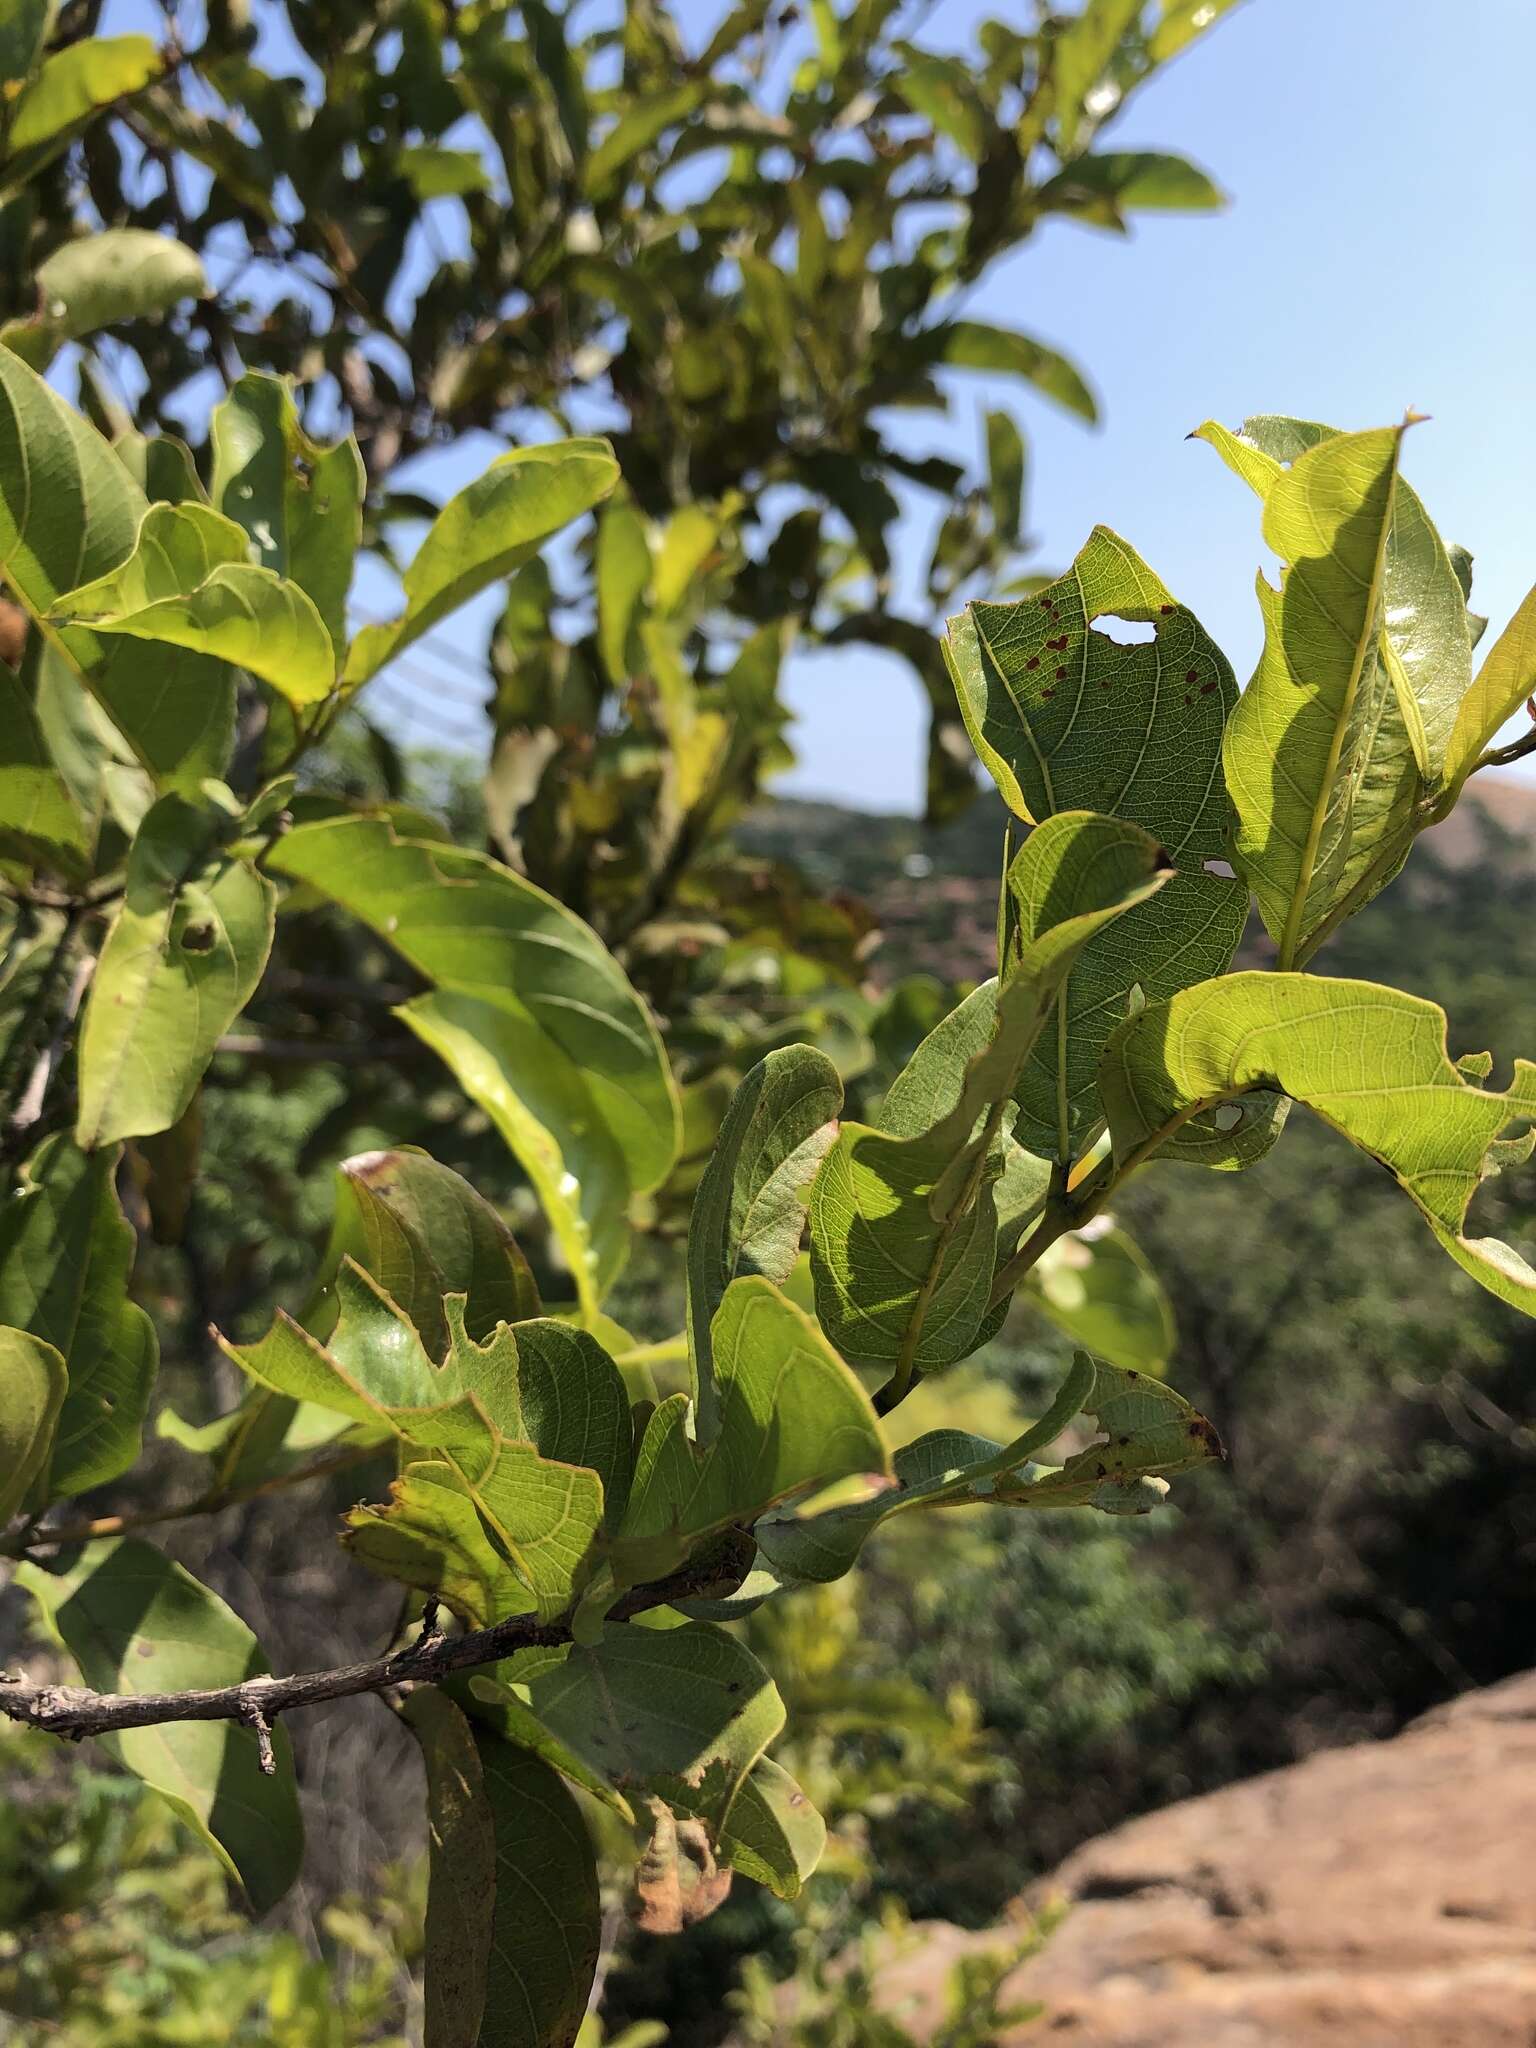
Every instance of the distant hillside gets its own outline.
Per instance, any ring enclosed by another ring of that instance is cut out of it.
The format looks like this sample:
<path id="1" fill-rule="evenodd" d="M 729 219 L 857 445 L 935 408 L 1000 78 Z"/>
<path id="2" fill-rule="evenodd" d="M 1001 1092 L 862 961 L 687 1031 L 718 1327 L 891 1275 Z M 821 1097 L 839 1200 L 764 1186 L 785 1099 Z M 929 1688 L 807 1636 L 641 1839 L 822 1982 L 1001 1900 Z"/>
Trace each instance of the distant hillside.
<path id="1" fill-rule="evenodd" d="M 829 803 L 771 798 L 754 809 L 737 832 L 741 844 L 757 854 L 794 862 L 821 886 L 850 891 L 870 904 L 881 925 L 882 941 L 871 959 L 871 978 L 881 986 L 919 970 L 953 983 L 982 979 L 993 971 L 996 896 L 1007 812 L 995 793 L 987 790 L 960 819 L 934 829 L 915 818 L 862 812 Z M 1536 868 L 1536 782 L 1509 775 L 1480 777 L 1457 812 L 1422 840 L 1405 880 L 1411 889 L 1416 865 L 1421 877 L 1441 865 L 1459 871 L 1486 857 Z"/>

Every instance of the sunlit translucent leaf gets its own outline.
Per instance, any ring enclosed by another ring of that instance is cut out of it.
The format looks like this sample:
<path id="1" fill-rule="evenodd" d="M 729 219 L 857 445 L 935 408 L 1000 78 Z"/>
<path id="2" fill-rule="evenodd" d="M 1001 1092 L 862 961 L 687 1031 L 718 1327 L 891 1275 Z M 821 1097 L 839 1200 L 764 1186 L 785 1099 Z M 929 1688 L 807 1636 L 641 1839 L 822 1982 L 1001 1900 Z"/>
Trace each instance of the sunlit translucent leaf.
<path id="1" fill-rule="evenodd" d="M 9 321 L 0 331 L 0 339 L 37 370 L 44 370 L 62 344 L 119 322 L 162 315 L 184 300 L 205 296 L 208 287 L 197 254 L 172 238 L 145 229 L 115 228 L 66 243 L 38 266 L 36 276 L 38 312 L 26 319 Z"/>
<path id="2" fill-rule="evenodd" d="M 1389 542 L 1411 514 L 1399 511 L 1400 428 L 1321 438 L 1272 479 L 1264 502 L 1263 537 L 1286 566 L 1278 592 L 1258 578 L 1266 639 L 1258 668 L 1228 726 L 1223 755 L 1237 818 L 1236 850 L 1285 967 L 1303 962 L 1340 917 L 1361 906 L 1399 868 L 1411 841 L 1429 748 L 1444 745 L 1447 705 L 1434 688 L 1421 705 L 1413 689 L 1414 676 L 1436 677 L 1443 648 L 1434 620 L 1442 613 L 1464 673 L 1470 646 L 1459 587 L 1421 512 L 1411 520 L 1417 541 L 1392 557 L 1401 589 L 1388 589 Z M 1439 590 L 1445 604 L 1433 610 L 1412 604 L 1426 630 L 1407 656 L 1392 643 L 1387 620 L 1409 584 L 1419 596 Z"/>
<path id="3" fill-rule="evenodd" d="M 773 1503 L 801 1489 L 856 1475 L 890 1473 L 889 1453 L 867 1395 L 812 1320 L 760 1275 L 732 1280 L 715 1315 L 711 1331 L 719 1419 L 716 1436 L 706 1445 L 689 1437 L 689 1402 L 678 1394 L 655 1409 L 638 1452 L 630 1504 L 619 1542 L 623 1573 L 632 1580 L 653 1576 L 687 1554 L 700 1539 L 735 1522 L 749 1522 Z"/>
<path id="4" fill-rule="evenodd" d="M 1441 780 L 1448 740 L 1470 685 L 1472 639 L 1463 575 L 1416 494 L 1399 473 L 1393 490 L 1393 511 L 1383 568 L 1383 647 L 1397 695 L 1398 708 L 1423 781 L 1431 787 Z M 1209 422 L 1197 430 L 1264 501 L 1285 466 L 1337 431 L 1317 423 L 1281 416 L 1256 416 L 1245 421 L 1237 437 Z"/>
<path id="5" fill-rule="evenodd" d="M 1536 589 L 1530 591 L 1484 661 L 1459 710 L 1447 749 L 1443 772 L 1448 790 L 1457 791 L 1507 719 L 1520 711 L 1536 691 Z"/>
<path id="6" fill-rule="evenodd" d="M 212 496 L 217 509 L 240 526 L 259 550 L 259 563 L 307 592 L 324 623 L 339 666 L 346 644 L 346 602 L 360 538 L 365 475 L 355 439 L 351 435 L 327 446 L 304 433 L 290 387 L 280 379 L 254 372 L 241 377 L 211 414 L 210 437 L 213 457 Z"/>
<path id="7" fill-rule="evenodd" d="M 444 147 L 436 144 L 415 144 L 400 149 L 398 159 L 400 170 L 418 200 L 424 202 L 443 197 L 461 197 L 488 189 L 490 181 L 485 162 L 476 150 Z"/>
<path id="8" fill-rule="evenodd" d="M 1465 1237 L 1466 1212 L 1481 1178 L 1531 1149 L 1528 1133 L 1511 1146 L 1498 1143 L 1505 1127 L 1536 1120 L 1536 1065 L 1518 1059 L 1508 1091 L 1490 1091 L 1469 1081 L 1447 1056 L 1445 1014 L 1430 1002 L 1370 983 L 1292 974 L 1244 972 L 1195 987 L 1143 1012 L 1117 1032 L 1105 1056 L 1103 1087 L 1117 1159 L 1123 1162 L 1157 1151 L 1193 1109 L 1226 1104 L 1251 1089 L 1276 1089 L 1307 1104 L 1397 1177 L 1449 1254 L 1482 1285 L 1528 1314 L 1536 1314 L 1536 1273 L 1516 1251 L 1496 1240 Z"/>
<path id="9" fill-rule="evenodd" d="M 21 1329 L 0 1326 L 0 1529 L 23 1506 L 34 1483 L 47 1464 L 67 1383 L 63 1358 L 53 1346 Z"/>
<path id="10" fill-rule="evenodd" d="M 1072 414 L 1093 423 L 1098 417 L 1097 403 L 1081 372 L 1064 355 L 1029 336 L 974 321 L 960 320 L 948 324 L 941 330 L 942 350 L 939 360 L 952 367 L 1017 376 Z"/>
<path id="11" fill-rule="evenodd" d="M 1047 1317 L 1074 1339 L 1114 1365 L 1161 1373 L 1177 1341 L 1172 1306 L 1152 1266 L 1132 1239 L 1101 1216 L 1082 1231 L 1059 1237 L 1032 1267 L 1026 1282 L 1028 1297 Z"/>
<path id="12" fill-rule="evenodd" d="M 0 574 L 33 618 L 42 618 L 63 592 L 107 574 L 130 556 L 148 505 L 143 493 L 107 443 L 12 352 L 0 347 Z M 140 760 L 159 782 L 192 790 L 204 776 L 221 774 L 233 733 L 233 677 L 224 665 L 198 653 L 133 641 L 98 637 L 82 626 L 49 630 Z"/>
<path id="13" fill-rule="evenodd" d="M 124 1137 L 165 1131 L 185 1113 L 219 1038 L 250 998 L 265 967 L 273 936 L 275 889 L 248 862 L 218 848 L 218 831 L 229 822 L 218 811 L 197 809 L 179 797 L 167 796 L 149 810 L 129 852 L 126 895 L 110 926 L 88 997 L 80 1035 L 77 1141 L 86 1151 Z"/>
<path id="14" fill-rule="evenodd" d="M 622 971 L 589 927 L 544 892 L 487 857 L 397 836 L 384 820 L 347 817 L 300 827 L 287 835 L 269 857 L 271 866 L 315 887 L 371 926 L 438 987 L 398 1013 L 450 1066 L 463 1087 L 488 1112 L 525 1169 L 547 1211 L 588 1313 L 623 1258 L 626 1202 L 663 1179 L 677 1151 L 679 1124 L 674 1084 L 653 1023 Z"/>
<path id="15" fill-rule="evenodd" d="M 68 1386 L 44 1477 L 49 1497 L 78 1493 L 116 1478 L 135 1462 L 159 1356 L 154 1327 L 145 1311 L 126 1298 L 136 1239 L 119 1206 L 115 1186 L 119 1147 L 84 1155 L 63 1135 L 45 1142 L 23 1170 L 17 1190 L 0 1213 L 0 1322 L 24 1329 L 56 1348 L 67 1365 Z"/>
<path id="16" fill-rule="evenodd" d="M 1154 840 L 1133 825 L 1083 812 L 1062 812 L 1036 828 L 1006 878 L 1017 927 L 992 1004 L 990 1035 L 961 1073 L 940 1117 L 909 1131 L 889 1126 L 922 1101 L 913 1084 L 897 1081 L 883 1109 L 886 1131 L 846 1122 L 815 1183 L 811 1204 L 811 1240 L 818 1316 L 832 1341 L 851 1358 L 928 1372 L 952 1364 L 973 1348 L 986 1324 L 998 1251 L 999 1215 L 995 1183 L 1008 1162 L 999 1144 L 1011 1120 L 1011 1098 L 1029 1054 L 1076 956 L 1096 933 L 1161 887 L 1168 874 L 1167 858 Z M 921 1048 L 913 1065 L 936 1064 Z"/>
<path id="17" fill-rule="evenodd" d="M 149 37 L 135 34 L 103 37 L 87 36 L 49 55 L 15 102 L 7 143 L 8 156 L 0 170 L 0 189 L 21 182 L 66 147 L 100 109 L 141 90 L 163 68 L 161 54 Z"/>
<path id="18" fill-rule="evenodd" d="M 204 505 L 150 505 L 129 559 L 107 575 L 57 598 L 49 616 L 65 625 L 84 625 L 97 635 L 120 635 L 186 649 L 241 667 L 268 682 L 294 705 L 314 704 L 328 694 L 335 681 L 335 654 L 320 614 L 301 587 L 247 560 L 248 541 L 241 527 Z"/>
<path id="19" fill-rule="evenodd" d="M 1037 1043 L 1019 1084 L 1017 1140 L 1033 1151 L 1070 1160 L 1101 1119 L 1095 1075 L 1103 1045 L 1134 997 L 1164 994 L 1227 968 L 1240 941 L 1247 915 L 1247 891 L 1231 878 L 1206 872 L 1202 864 L 1225 853 L 1230 817 L 1221 765 L 1222 724 L 1237 695 L 1230 667 L 1202 627 L 1123 541 L 1099 527 L 1066 575 L 1020 604 L 975 604 L 951 624 L 948 652 L 961 705 L 974 742 L 1015 813 L 1031 821 L 1083 805 L 1128 819 L 1163 842 L 1179 871 L 1153 899 L 1131 910 L 1087 945 L 1071 971 L 1053 1026 Z M 1151 640 L 1116 638 L 1118 620 L 1152 627 Z"/>
<path id="20" fill-rule="evenodd" d="M 641 152 L 649 148 L 668 128 L 687 118 L 699 104 L 706 89 L 701 81 L 687 81 L 669 92 L 645 94 L 627 107 L 588 158 L 583 178 L 588 197 L 597 205 L 613 198 L 622 188 L 625 170 Z"/>
<path id="21" fill-rule="evenodd" d="M 534 1607 L 533 1596 L 487 1535 L 466 1484 L 449 1465 L 424 1459 L 408 1464 L 391 1485 L 384 1505 L 359 1504 L 346 1513 L 342 1542 L 359 1561 L 382 1576 L 437 1597 L 469 1626 L 478 1628 Z"/>
<path id="22" fill-rule="evenodd" d="M 504 1742 L 483 1725 L 469 1723 L 446 1697 L 426 1689 L 413 1695 L 403 1711 L 421 1745 L 427 1772 L 430 1856 L 425 1997 L 431 2048 L 571 2048 L 586 2011 L 600 1953 L 601 1905 L 593 1848 L 580 1812 L 556 1774 L 531 1753 Z"/>
<path id="23" fill-rule="evenodd" d="M 728 1284 L 740 1274 L 759 1273 L 780 1285 L 787 1280 L 799 1252 L 811 1182 L 836 1135 L 843 1090 L 836 1070 L 826 1056 L 803 1045 L 772 1052 L 747 1075 L 734 1094 L 695 1195 L 687 1244 L 688 1324 L 699 1435 L 711 1438 L 717 1417 L 710 1327 Z"/>
<path id="24" fill-rule="evenodd" d="M 46 1624 L 78 1665 L 85 1683 L 97 1691 L 131 1694 L 229 1686 L 267 1671 L 252 1631 L 219 1597 L 145 1542 L 130 1538 L 94 1543 L 60 1554 L 48 1564 L 21 1563 L 15 1577 L 37 1600 Z M 277 1902 L 298 1872 L 302 1837 L 288 1737 L 280 1723 L 271 1733 L 277 1770 L 270 1777 L 261 1772 L 255 1733 L 238 1723 L 222 1720 L 166 1723 L 101 1738 L 111 1753 L 163 1797 L 241 1882 L 256 1913 Z"/>
<path id="25" fill-rule="evenodd" d="M 509 576 L 554 534 L 606 496 L 618 479 L 618 468 L 607 441 L 579 439 L 510 451 L 443 507 L 404 577 L 405 610 L 396 622 L 365 627 L 353 642 L 345 672 L 348 685 L 358 686 L 428 629 L 490 584 Z"/>
<path id="26" fill-rule="evenodd" d="M 1161 11 L 1150 38 L 1150 53 L 1154 61 L 1160 63 L 1168 60 L 1206 32 L 1235 4 L 1238 0 L 1161 0 Z"/>

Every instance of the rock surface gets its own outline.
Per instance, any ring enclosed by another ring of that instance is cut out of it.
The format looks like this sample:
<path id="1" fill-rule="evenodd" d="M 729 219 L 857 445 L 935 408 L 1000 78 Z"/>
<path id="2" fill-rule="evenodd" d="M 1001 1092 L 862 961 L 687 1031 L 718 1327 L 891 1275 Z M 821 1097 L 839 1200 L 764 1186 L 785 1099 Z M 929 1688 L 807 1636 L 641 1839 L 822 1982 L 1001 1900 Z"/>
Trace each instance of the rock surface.
<path id="1" fill-rule="evenodd" d="M 1321 1753 L 1297 1765 L 1143 1817 L 1075 1851 L 1029 1901 L 1066 1900 L 1071 1912 L 1041 1954 L 1014 1975 L 1008 1995 L 1045 2000 L 1048 2012 L 1020 2040 L 1091 2048 L 1536 2048 L 1536 1671 L 1465 1697 L 1425 1717 L 1392 1741 Z M 954 1956 L 998 1940 L 942 1926 L 892 1966 L 887 1989 L 920 2037 Z"/>

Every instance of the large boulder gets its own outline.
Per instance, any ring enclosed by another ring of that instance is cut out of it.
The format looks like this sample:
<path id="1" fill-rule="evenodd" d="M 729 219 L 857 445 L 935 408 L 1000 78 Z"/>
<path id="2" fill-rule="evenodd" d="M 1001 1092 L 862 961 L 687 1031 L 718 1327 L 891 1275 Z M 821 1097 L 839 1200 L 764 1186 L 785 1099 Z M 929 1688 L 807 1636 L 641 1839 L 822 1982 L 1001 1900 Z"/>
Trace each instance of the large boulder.
<path id="1" fill-rule="evenodd" d="M 1143 1817 L 1079 1849 L 1031 1895 L 1034 1906 L 1061 1899 L 1070 1912 L 1044 1951 L 1015 1975 L 1008 1995 L 1044 2000 L 1048 2012 L 1024 2037 L 1069 2048 L 1426 2048 L 1531 2048 L 1536 2041 L 1536 1672 L 1436 1709 L 1394 1740 L 1320 1753 L 1297 1765 Z M 893 1966 L 886 1989 L 920 2033 L 953 1955 L 988 1939 L 938 1928 Z"/>

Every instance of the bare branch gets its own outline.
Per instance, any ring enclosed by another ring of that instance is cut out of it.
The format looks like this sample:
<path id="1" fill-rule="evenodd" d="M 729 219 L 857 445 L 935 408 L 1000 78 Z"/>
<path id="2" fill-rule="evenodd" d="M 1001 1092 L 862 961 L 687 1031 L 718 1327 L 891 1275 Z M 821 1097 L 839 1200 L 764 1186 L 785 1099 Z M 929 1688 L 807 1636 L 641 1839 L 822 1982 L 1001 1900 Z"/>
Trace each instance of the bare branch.
<path id="1" fill-rule="evenodd" d="M 81 1687 L 32 1683 L 20 1676 L 0 1673 L 0 1716 L 75 1741 L 126 1729 L 188 1721 L 235 1720 L 255 1730 L 261 1749 L 263 1771 L 275 1767 L 270 1748 L 272 1728 L 280 1714 L 366 1693 L 380 1693 L 411 1682 L 434 1682 L 454 1672 L 484 1666 L 527 1648 L 557 1646 L 572 1640 L 571 1616 L 545 1621 L 525 1613 L 459 1636 L 443 1636 L 435 1626 L 424 1627 L 416 1642 L 391 1655 L 330 1670 L 254 1678 L 223 1688 L 172 1693 L 106 1694 Z M 673 1601 L 732 1589 L 746 1572 L 753 1546 L 751 1537 L 740 1531 L 724 1559 L 718 1547 L 668 1576 L 632 1590 L 617 1602 L 609 1617 L 618 1621 Z"/>

